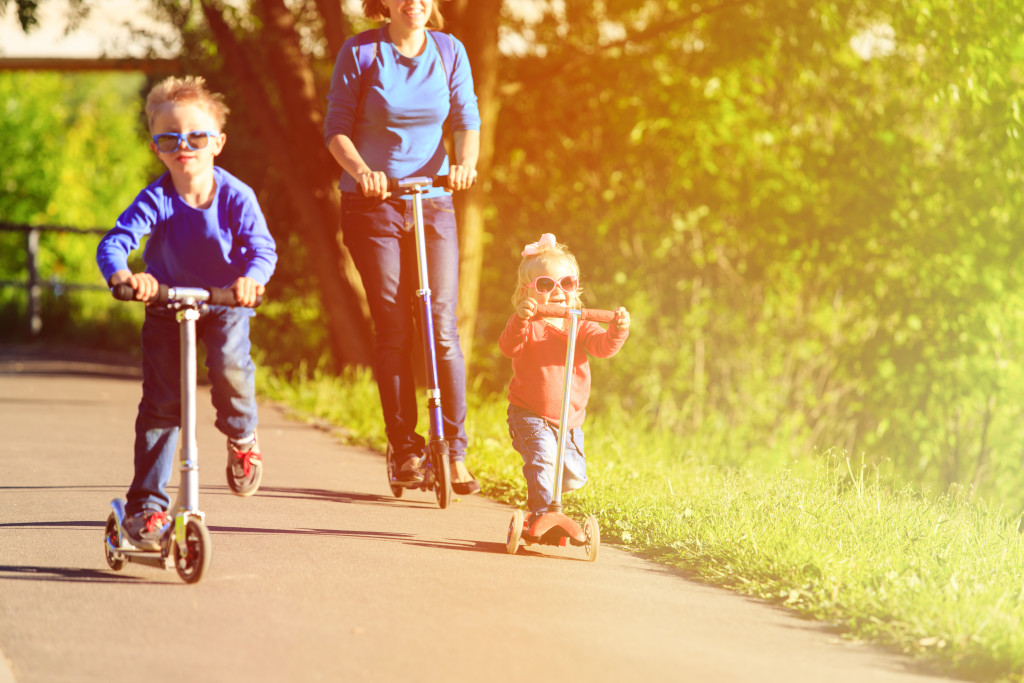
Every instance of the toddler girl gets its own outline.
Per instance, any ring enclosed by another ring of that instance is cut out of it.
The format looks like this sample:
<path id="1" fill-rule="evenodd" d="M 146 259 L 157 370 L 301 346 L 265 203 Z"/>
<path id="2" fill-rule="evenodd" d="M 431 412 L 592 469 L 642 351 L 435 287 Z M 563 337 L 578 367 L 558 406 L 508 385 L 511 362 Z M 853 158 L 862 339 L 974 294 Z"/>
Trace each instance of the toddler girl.
<path id="1" fill-rule="evenodd" d="M 528 492 L 527 504 L 531 514 L 527 525 L 547 510 L 552 500 L 564 384 L 569 322 L 564 319 L 534 318 L 539 304 L 555 304 L 574 309 L 582 308 L 578 265 L 574 256 L 548 232 L 523 250 L 513 302 L 515 309 L 499 339 L 499 345 L 504 355 L 512 359 L 513 375 L 509 388 L 508 424 L 513 446 L 521 454 Z M 580 321 L 575 349 L 563 468 L 563 492 L 579 489 L 587 480 L 582 426 L 592 378 L 587 354 L 602 358 L 613 356 L 622 346 L 628 335 L 630 320 L 625 308 L 619 307 L 613 324 L 606 330 L 593 321 Z"/>

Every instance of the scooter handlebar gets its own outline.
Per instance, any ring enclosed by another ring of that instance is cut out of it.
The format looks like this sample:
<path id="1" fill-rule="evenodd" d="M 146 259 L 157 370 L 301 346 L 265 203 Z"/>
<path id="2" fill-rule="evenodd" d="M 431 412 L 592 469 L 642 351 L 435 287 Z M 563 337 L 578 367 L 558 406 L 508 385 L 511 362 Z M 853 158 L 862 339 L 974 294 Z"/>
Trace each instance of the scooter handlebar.
<path id="1" fill-rule="evenodd" d="M 212 305 L 239 307 L 234 290 L 214 287 L 209 288 L 189 289 L 189 293 L 206 292 L 205 296 L 193 297 Z M 180 300 L 180 293 L 183 288 L 176 288 L 163 284 L 159 284 L 157 295 L 148 302 L 157 305 L 166 305 Z M 121 283 L 111 288 L 113 297 L 121 301 L 136 301 L 135 292 L 131 285 L 127 283 Z M 253 308 L 260 306 L 263 300 L 263 296 L 258 296 Z"/>
<path id="2" fill-rule="evenodd" d="M 428 186 L 450 189 L 448 183 L 449 175 L 437 175 L 435 176 L 427 176 L 403 178 L 388 178 L 388 190 L 390 193 L 399 194 L 407 190 Z"/>
<path id="3" fill-rule="evenodd" d="M 547 304 L 539 304 L 536 308 L 535 317 L 558 318 L 570 318 L 570 310 L 576 310 L 580 312 L 579 320 L 589 320 L 600 323 L 611 323 L 615 321 L 616 315 L 614 311 L 598 309 L 571 309 L 561 305 Z"/>

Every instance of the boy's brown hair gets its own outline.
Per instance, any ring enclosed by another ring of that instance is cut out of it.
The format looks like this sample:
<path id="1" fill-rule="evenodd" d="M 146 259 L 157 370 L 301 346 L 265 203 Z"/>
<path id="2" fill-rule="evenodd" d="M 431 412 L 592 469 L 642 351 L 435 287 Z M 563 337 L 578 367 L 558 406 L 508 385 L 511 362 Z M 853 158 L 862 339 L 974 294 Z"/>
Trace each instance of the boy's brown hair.
<path id="1" fill-rule="evenodd" d="M 157 83 L 148 94 L 145 107 L 148 123 L 151 129 L 158 112 L 167 104 L 190 104 L 204 109 L 217 123 L 222 133 L 229 110 L 222 94 L 209 92 L 203 76 L 186 76 L 181 78 L 172 76 Z"/>
<path id="2" fill-rule="evenodd" d="M 383 0 L 362 0 L 363 9 L 366 17 L 375 21 L 382 21 L 389 18 L 387 7 Z M 438 30 L 444 29 L 444 20 L 440 10 L 439 4 L 441 0 L 433 0 L 431 7 L 431 14 L 427 23 L 428 27 Z"/>

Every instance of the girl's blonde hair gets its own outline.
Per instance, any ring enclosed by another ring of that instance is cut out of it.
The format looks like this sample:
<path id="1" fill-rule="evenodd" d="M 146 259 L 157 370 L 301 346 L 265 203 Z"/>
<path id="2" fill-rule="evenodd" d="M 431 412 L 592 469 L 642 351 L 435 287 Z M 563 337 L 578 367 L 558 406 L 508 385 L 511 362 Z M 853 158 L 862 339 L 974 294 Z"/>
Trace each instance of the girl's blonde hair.
<path id="1" fill-rule="evenodd" d="M 181 78 L 172 76 L 157 83 L 148 94 L 145 107 L 148 122 L 151 129 L 158 114 L 165 106 L 173 104 L 188 104 L 196 106 L 206 111 L 217 122 L 219 133 L 223 131 L 229 111 L 222 94 L 209 92 L 205 80 L 202 76 L 186 76 Z"/>
<path id="2" fill-rule="evenodd" d="M 529 296 L 530 286 L 538 275 L 549 266 L 557 262 L 567 263 L 578 278 L 580 274 L 580 269 L 577 261 L 566 245 L 555 241 L 553 235 L 545 234 L 539 242 L 529 245 L 523 252 L 523 258 L 519 266 L 515 291 L 512 297 L 512 303 L 515 308 Z M 575 291 L 566 294 L 566 306 L 575 309 L 582 308 L 582 284 Z"/>
<path id="3" fill-rule="evenodd" d="M 368 18 L 375 21 L 382 21 L 389 18 L 387 6 L 383 0 L 362 0 L 364 15 Z M 443 29 L 444 25 L 444 20 L 439 7 L 440 0 L 433 0 L 431 7 L 431 14 L 427 23 L 427 27 L 437 30 Z"/>

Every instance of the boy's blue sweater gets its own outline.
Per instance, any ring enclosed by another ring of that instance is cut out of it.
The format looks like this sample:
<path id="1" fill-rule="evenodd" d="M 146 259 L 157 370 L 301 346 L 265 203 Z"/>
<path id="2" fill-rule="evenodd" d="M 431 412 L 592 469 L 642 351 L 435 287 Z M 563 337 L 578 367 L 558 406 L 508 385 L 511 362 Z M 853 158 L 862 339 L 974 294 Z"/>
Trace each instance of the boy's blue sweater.
<path id="1" fill-rule="evenodd" d="M 185 203 L 174 188 L 170 174 L 166 173 L 143 190 L 117 220 L 115 227 L 103 237 L 97 250 L 97 262 L 106 281 L 117 271 L 128 269 L 128 255 L 138 247 L 143 237 L 150 235 L 144 251 L 146 270 L 161 284 L 186 287 L 229 287 L 239 276 L 247 276 L 265 285 L 273 273 L 277 262 L 276 245 L 252 189 L 220 167 L 213 167 L 217 187 L 214 200 L 208 209 L 198 209 Z"/>
<path id="2" fill-rule="evenodd" d="M 373 66 L 361 74 L 358 63 L 356 37 L 351 38 L 343 45 L 337 57 L 328 98 L 328 109 L 325 125 L 325 144 L 338 134 L 348 135 L 370 170 L 385 172 L 391 179 L 418 176 L 447 175 L 449 163 L 443 140 L 443 126 L 450 113 L 452 131 L 480 130 L 480 119 L 470 66 L 464 45 L 452 36 L 455 48 L 454 64 L 447 65 L 452 74 L 450 90 L 448 78 L 434 39 L 428 36 L 423 53 L 416 57 L 404 57 L 395 47 L 385 26 L 379 33 L 380 39 Z M 354 178 L 343 171 L 338 187 L 344 192 L 358 192 L 358 187 Z M 367 78 L 364 100 L 359 115 L 360 78 Z M 443 189 L 434 187 L 426 196 L 437 196 L 445 193 Z"/>

